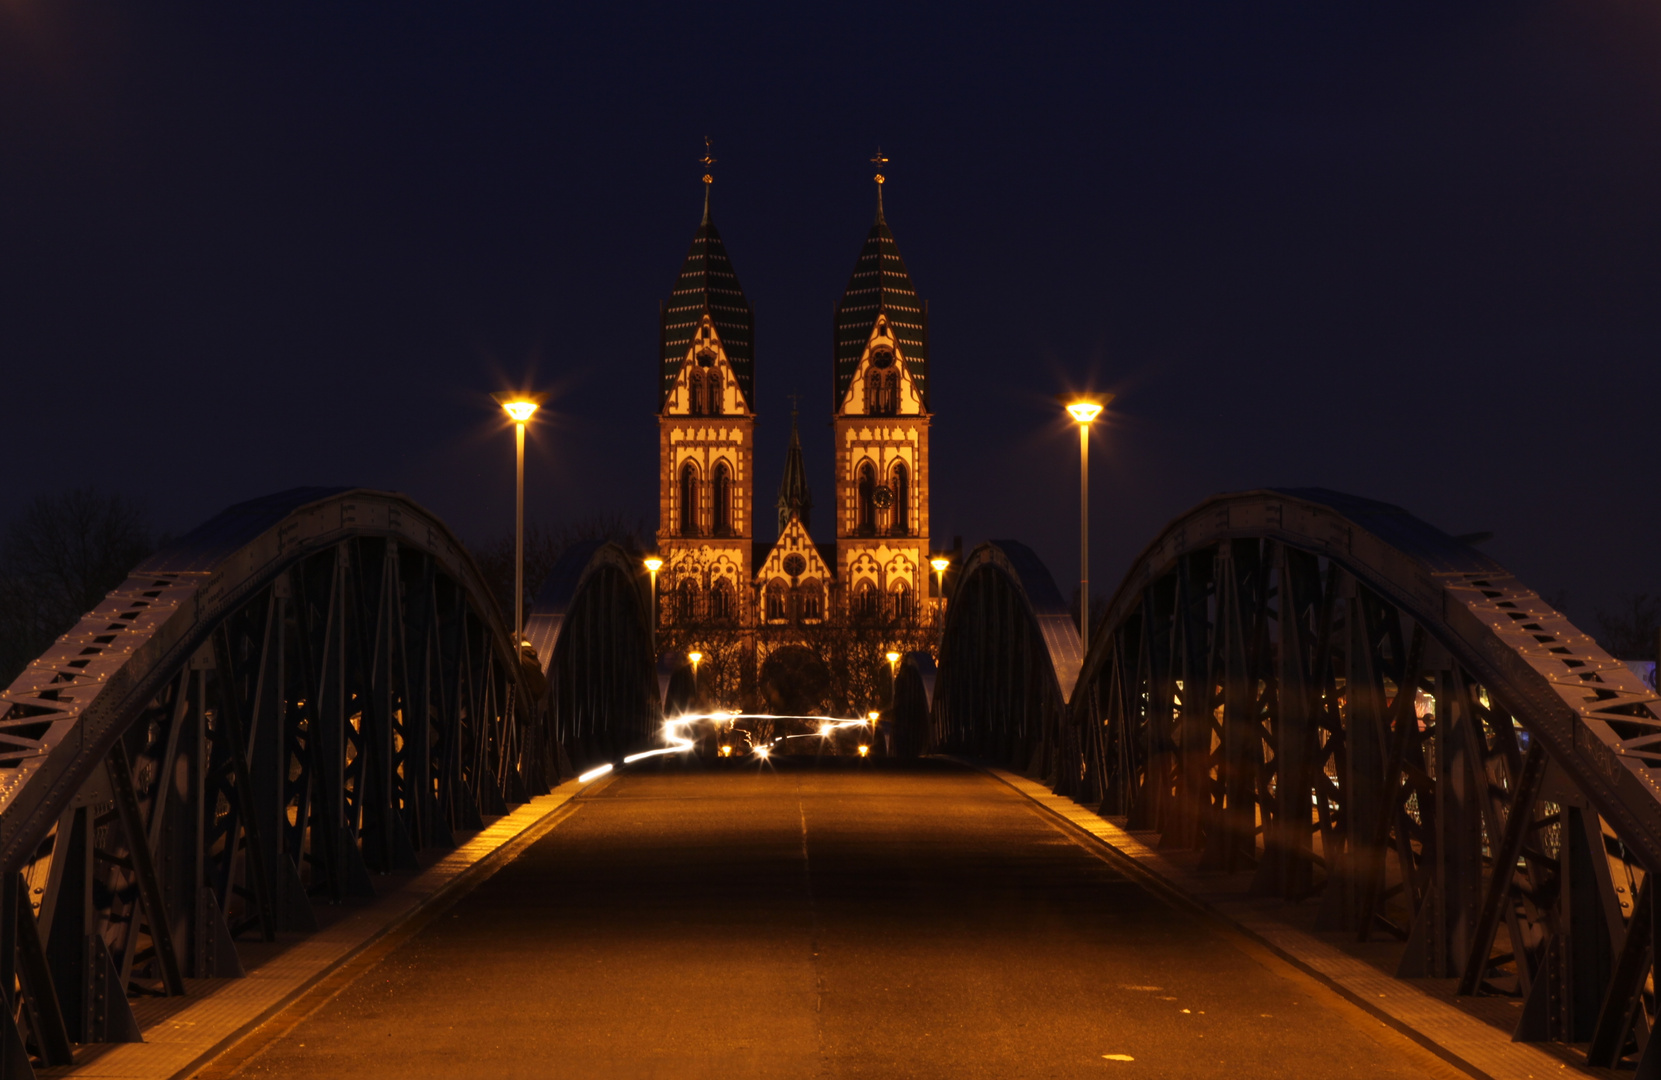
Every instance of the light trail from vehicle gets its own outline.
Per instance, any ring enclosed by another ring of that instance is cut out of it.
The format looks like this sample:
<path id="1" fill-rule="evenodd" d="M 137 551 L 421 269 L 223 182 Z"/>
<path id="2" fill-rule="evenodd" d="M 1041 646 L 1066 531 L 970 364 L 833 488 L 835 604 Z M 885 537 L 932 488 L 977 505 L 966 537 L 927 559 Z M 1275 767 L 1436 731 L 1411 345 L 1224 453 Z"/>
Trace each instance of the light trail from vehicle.
<path id="1" fill-rule="evenodd" d="M 669 745 L 627 755 L 622 760 L 623 766 L 654 757 L 683 752 L 694 748 L 697 742 L 684 731 L 690 726 L 702 722 L 725 724 L 729 729 L 739 720 L 750 720 L 818 722 L 817 732 L 775 737 L 771 743 L 755 748 L 751 754 L 764 760 L 769 756 L 772 745 L 795 738 L 828 738 L 837 730 L 849 727 L 868 727 L 871 722 L 865 719 L 814 715 L 748 713 L 728 711 L 698 713 L 685 713 L 665 721 L 663 735 Z M 613 763 L 608 763 L 585 772 L 578 777 L 579 782 L 588 782 L 613 770 Z"/>

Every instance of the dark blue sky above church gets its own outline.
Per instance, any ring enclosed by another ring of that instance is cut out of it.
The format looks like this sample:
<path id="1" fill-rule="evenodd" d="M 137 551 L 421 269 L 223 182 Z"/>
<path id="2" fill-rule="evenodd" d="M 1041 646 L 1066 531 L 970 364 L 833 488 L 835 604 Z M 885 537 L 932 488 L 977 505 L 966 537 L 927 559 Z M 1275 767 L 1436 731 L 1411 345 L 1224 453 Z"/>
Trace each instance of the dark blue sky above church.
<path id="1" fill-rule="evenodd" d="M 832 316 L 875 210 L 869 159 L 879 144 L 890 157 L 886 215 L 930 314 L 935 537 L 1027 539 L 1064 583 L 1076 573 L 1076 446 L 1058 421 L 1054 393 L 1086 384 L 1120 394 L 1093 455 L 1094 577 L 1105 590 L 1165 521 L 1214 491 L 1320 485 L 1398 503 L 1452 532 L 1494 531 L 1488 550 L 1541 590 L 1564 590 L 1581 621 L 1630 590 L 1661 591 L 1655 426 L 1661 374 L 1661 6 L 1625 2 L 1349 5 L 270 5 L 170 6 L 3 0 L 0 20 L 0 505 L 87 482 L 144 497 L 161 528 L 180 532 L 230 503 L 294 485 L 347 483 L 406 490 L 474 539 L 511 525 L 511 448 L 487 392 L 526 381 L 556 394 L 530 454 L 530 512 L 551 521 L 611 511 L 655 519 L 657 317 L 700 219 L 702 136 L 716 139 L 715 217 L 755 312 L 760 521 L 768 522 L 786 450 L 790 393 L 798 393 L 815 502 L 829 494 Z"/>

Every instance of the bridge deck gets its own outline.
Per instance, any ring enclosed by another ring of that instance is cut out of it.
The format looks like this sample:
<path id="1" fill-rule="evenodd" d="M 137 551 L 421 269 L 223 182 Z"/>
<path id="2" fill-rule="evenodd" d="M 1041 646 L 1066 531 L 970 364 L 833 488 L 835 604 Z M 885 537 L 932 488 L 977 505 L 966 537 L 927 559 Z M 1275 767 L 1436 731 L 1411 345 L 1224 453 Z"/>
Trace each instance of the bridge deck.
<path id="1" fill-rule="evenodd" d="M 783 764 L 767 770 L 636 770 L 589 788 L 559 827 L 308 1015 L 281 1018 L 205 1075 L 402 1077 L 831 1076 L 1049 1077 L 1124 1070 L 1125 1074 L 1236 1077 L 1453 1076 L 1451 1068 L 1246 940 L 1156 898 L 1116 872 L 1005 784 L 945 762 L 861 769 Z"/>

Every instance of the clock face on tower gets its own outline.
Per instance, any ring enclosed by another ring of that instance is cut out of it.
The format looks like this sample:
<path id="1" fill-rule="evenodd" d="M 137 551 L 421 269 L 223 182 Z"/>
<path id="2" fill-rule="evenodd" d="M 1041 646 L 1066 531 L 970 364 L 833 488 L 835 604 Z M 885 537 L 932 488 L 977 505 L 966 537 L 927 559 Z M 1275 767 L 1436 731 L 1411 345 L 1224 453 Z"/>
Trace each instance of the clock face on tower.
<path id="1" fill-rule="evenodd" d="M 887 509 L 893 504 L 894 498 L 891 490 L 886 484 L 875 488 L 872 497 L 874 503 L 878 508 Z"/>

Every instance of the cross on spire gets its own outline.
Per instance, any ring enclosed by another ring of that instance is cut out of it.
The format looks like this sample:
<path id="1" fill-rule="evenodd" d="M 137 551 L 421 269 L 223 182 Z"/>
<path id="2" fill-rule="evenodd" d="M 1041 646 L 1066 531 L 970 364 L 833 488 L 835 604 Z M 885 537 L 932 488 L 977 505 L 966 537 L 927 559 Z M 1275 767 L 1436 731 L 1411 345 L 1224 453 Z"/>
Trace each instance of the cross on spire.
<path id="1" fill-rule="evenodd" d="M 705 199 L 703 221 L 707 224 L 710 219 L 710 192 L 713 181 L 712 169 L 717 160 L 714 156 L 712 150 L 712 139 L 707 134 L 704 138 L 705 146 L 705 154 L 698 160 L 704 166 L 705 171 L 702 179 L 705 185 Z"/>
<path id="2" fill-rule="evenodd" d="M 705 153 L 698 161 L 705 166 L 705 174 L 703 178 L 704 183 L 711 184 L 713 179 L 710 171 L 717 160 L 713 155 L 711 137 L 706 135 L 704 139 L 706 149 Z"/>
<path id="3" fill-rule="evenodd" d="M 878 168 L 874 178 L 877 185 L 878 205 L 878 221 L 883 219 L 882 186 L 885 182 L 885 167 L 890 159 L 883 154 L 879 145 L 876 154 L 870 161 Z"/>
<path id="4" fill-rule="evenodd" d="M 800 394 L 795 393 L 785 395 L 792 401 L 792 418 L 796 417 L 798 413 L 799 401 Z"/>

